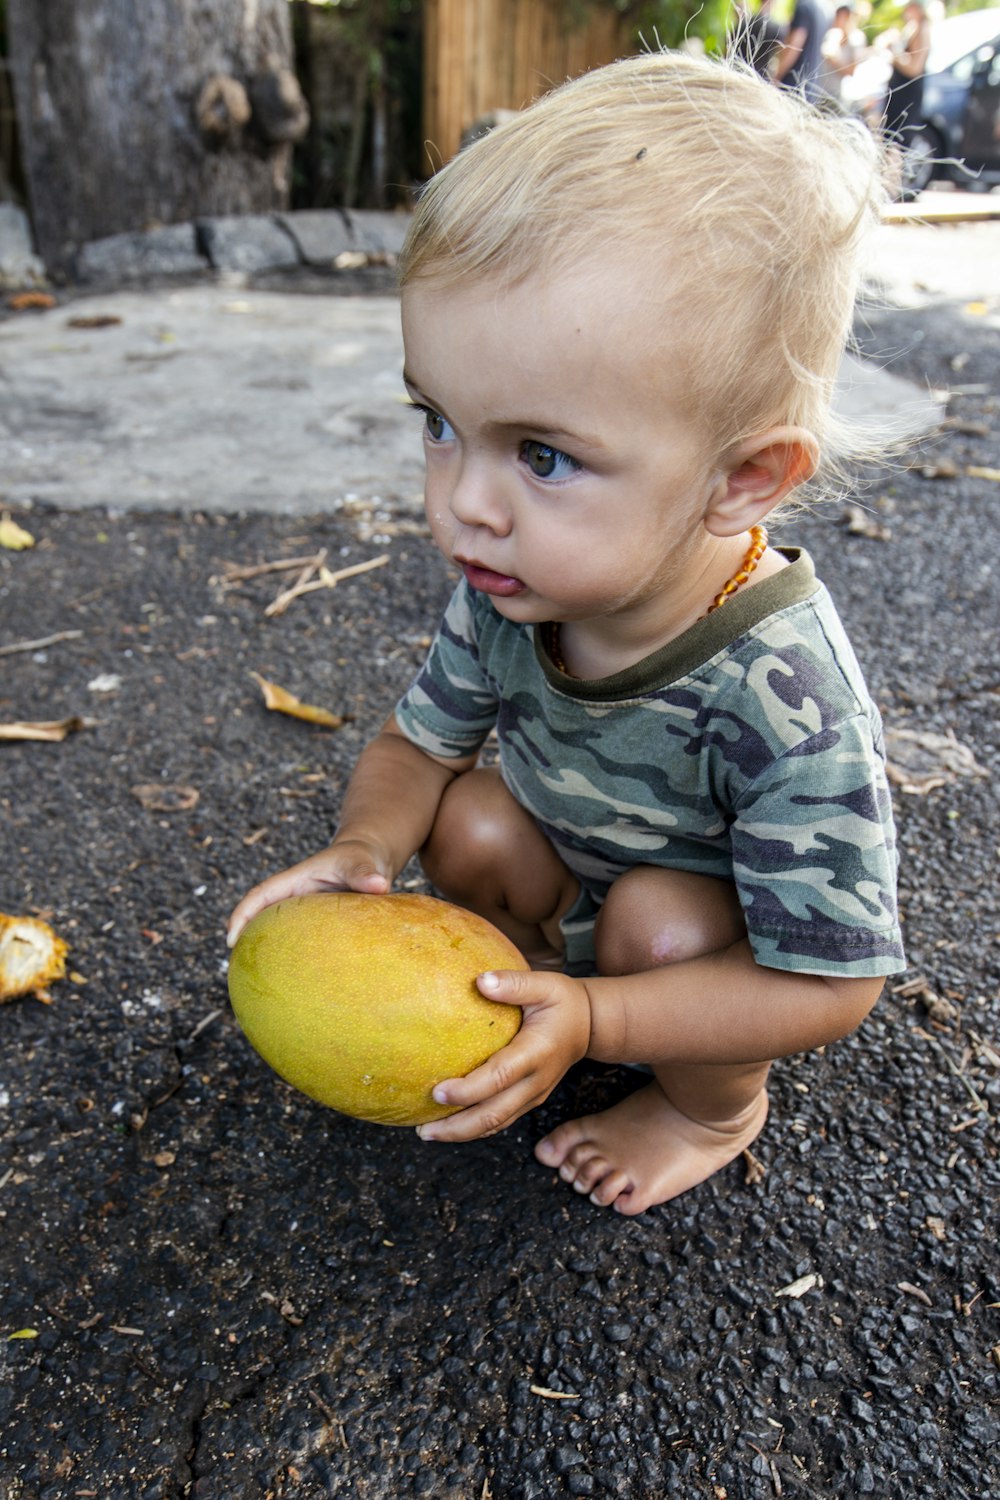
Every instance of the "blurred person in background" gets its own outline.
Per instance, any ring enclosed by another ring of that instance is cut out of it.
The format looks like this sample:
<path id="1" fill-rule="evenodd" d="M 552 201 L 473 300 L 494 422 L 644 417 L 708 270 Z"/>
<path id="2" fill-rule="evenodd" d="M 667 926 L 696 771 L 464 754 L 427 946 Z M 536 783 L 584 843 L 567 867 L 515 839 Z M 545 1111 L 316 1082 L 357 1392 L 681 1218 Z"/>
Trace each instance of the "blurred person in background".
<path id="1" fill-rule="evenodd" d="M 823 40 L 822 49 L 822 66 L 818 80 L 825 94 L 840 103 L 843 80 L 853 75 L 857 66 L 869 53 L 867 39 L 857 23 L 857 15 L 854 0 L 846 0 L 837 6 L 832 23 Z"/>
<path id="2" fill-rule="evenodd" d="M 819 78 L 823 60 L 822 46 L 829 24 L 829 14 L 817 0 L 794 0 L 794 7 L 773 72 L 774 81 L 786 87 L 801 90 L 810 101 L 816 102 L 823 96 Z"/>
<path id="3" fill-rule="evenodd" d="M 922 110 L 923 86 L 931 40 L 931 22 L 927 0 L 908 0 L 903 13 L 903 27 L 901 32 L 889 34 L 887 38 L 892 64 L 883 116 L 883 126 L 887 138 L 897 144 L 905 144 L 905 132 L 919 124 Z"/>
<path id="4" fill-rule="evenodd" d="M 753 13 L 746 4 L 739 6 L 735 25 L 730 31 L 728 48 L 730 55 L 746 63 L 765 79 L 770 77 L 774 61 L 782 47 L 783 28 L 772 16 L 772 0 L 760 0 L 759 8 Z"/>

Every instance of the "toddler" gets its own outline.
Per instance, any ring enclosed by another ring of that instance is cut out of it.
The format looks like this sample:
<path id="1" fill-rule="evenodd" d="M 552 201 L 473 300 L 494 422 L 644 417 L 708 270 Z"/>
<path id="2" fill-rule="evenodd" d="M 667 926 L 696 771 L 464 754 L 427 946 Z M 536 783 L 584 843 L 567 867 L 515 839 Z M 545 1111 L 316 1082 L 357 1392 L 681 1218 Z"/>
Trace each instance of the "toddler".
<path id="1" fill-rule="evenodd" d="M 904 967 L 894 899 L 895 851 L 879 719 L 831 600 L 803 550 L 768 545 L 765 518 L 822 470 L 842 472 L 846 446 L 830 415 L 831 393 L 850 326 L 864 240 L 883 200 L 876 149 L 863 129 L 825 117 L 742 68 L 668 53 L 630 58 L 565 84 L 463 152 L 428 184 L 400 262 L 406 386 L 424 430 L 427 517 L 437 546 L 463 573 L 421 672 L 357 763 L 332 846 L 255 887 L 233 912 L 229 941 L 263 905 L 309 891 L 386 892 L 415 851 L 437 891 L 495 922 L 530 959 L 531 972 L 480 975 L 482 994 L 523 1008 L 523 1025 L 512 1043 L 466 1077 L 440 1080 L 434 1095 L 459 1111 L 418 1131 L 424 1140 L 464 1141 L 499 1131 L 542 1101 L 579 1059 L 648 1065 L 652 1081 L 605 1112 L 560 1124 L 535 1147 L 538 1160 L 595 1203 L 631 1216 L 678 1195 L 738 1157 L 764 1126 L 771 1061 L 841 1038 L 866 1017 L 887 975 Z M 500 769 L 480 764 L 480 750 L 495 729 Z"/>

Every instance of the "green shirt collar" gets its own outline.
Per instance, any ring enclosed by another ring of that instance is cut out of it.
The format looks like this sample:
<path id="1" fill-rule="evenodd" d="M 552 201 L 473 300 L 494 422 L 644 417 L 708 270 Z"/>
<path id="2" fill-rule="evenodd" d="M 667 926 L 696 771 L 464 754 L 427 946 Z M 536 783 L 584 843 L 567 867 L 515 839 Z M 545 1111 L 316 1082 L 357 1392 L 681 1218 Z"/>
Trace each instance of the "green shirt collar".
<path id="1" fill-rule="evenodd" d="M 701 618 L 675 639 L 642 660 L 617 673 L 600 679 L 580 680 L 558 670 L 544 648 L 541 625 L 533 628 L 535 654 L 549 682 L 563 692 L 580 700 L 611 701 L 636 697 L 667 685 L 689 674 L 765 619 L 812 596 L 821 587 L 809 555 L 801 547 L 778 548 L 790 566 L 728 599 L 724 606 Z"/>

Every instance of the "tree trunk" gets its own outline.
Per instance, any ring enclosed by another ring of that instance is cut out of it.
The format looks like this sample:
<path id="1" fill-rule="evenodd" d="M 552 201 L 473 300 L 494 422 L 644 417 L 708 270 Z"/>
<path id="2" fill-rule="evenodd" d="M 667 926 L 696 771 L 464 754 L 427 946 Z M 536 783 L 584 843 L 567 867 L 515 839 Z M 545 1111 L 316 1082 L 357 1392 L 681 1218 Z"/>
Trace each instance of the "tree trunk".
<path id="1" fill-rule="evenodd" d="M 213 214 L 263 212 L 286 207 L 292 143 L 306 128 L 307 113 L 292 70 L 288 0 L 91 0 L 7 0 L 9 41 L 24 167 L 39 253 L 52 270 L 67 265 L 78 246 L 100 236 Z"/>

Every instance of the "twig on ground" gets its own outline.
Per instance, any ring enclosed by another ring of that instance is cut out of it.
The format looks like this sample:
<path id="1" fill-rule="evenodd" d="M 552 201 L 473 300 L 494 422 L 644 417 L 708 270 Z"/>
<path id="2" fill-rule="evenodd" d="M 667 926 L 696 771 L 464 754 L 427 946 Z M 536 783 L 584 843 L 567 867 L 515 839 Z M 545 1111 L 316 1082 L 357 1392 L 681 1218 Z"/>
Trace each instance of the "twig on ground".
<path id="1" fill-rule="evenodd" d="M 318 567 L 327 554 L 324 549 L 312 557 L 303 556 L 266 562 L 253 565 L 228 565 L 222 574 L 214 576 L 209 580 L 211 584 L 234 584 L 268 574 L 305 567 L 311 563 Z"/>
<path id="2" fill-rule="evenodd" d="M 190 1033 L 184 1040 L 187 1045 L 192 1044 L 201 1034 L 205 1030 L 223 1013 L 221 1007 L 213 1010 L 203 1017 Z"/>
<path id="3" fill-rule="evenodd" d="M 914 1034 L 931 1044 L 938 1052 L 944 1060 L 948 1068 L 960 1081 L 968 1093 L 977 1111 L 986 1111 L 987 1107 L 985 1102 L 962 1071 L 954 1062 L 947 1051 L 933 1035 L 920 1027 L 913 1027 Z"/>
<path id="4" fill-rule="evenodd" d="M 40 650 L 61 642 L 80 638 L 84 633 L 80 630 L 66 630 L 40 639 L 16 642 L 0 647 L 0 657 L 36 650 Z"/>
<path id="5" fill-rule="evenodd" d="M 385 565 L 390 561 L 389 554 L 381 554 L 373 559 L 332 572 L 320 564 L 318 579 L 299 580 L 287 590 L 277 596 L 265 610 L 265 615 L 270 618 L 282 614 L 295 599 L 320 589 L 333 588 L 341 581 L 370 571 Z"/>

